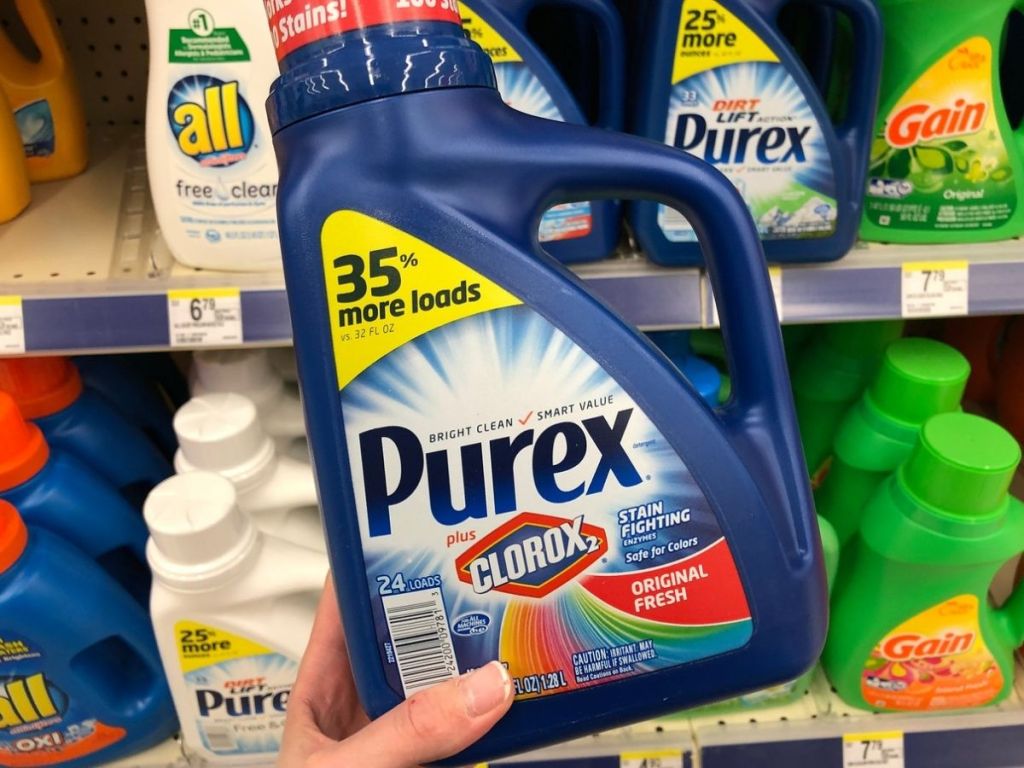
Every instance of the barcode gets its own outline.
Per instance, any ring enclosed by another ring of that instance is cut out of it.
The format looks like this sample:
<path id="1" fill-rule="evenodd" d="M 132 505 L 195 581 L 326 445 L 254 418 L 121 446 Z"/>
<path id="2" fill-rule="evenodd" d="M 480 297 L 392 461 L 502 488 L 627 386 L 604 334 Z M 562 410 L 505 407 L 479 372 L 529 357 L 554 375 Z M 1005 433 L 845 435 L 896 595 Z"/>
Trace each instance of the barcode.
<path id="1" fill-rule="evenodd" d="M 402 684 L 406 697 L 422 689 L 457 676 L 458 672 L 452 640 L 442 594 L 440 588 L 381 596 Z"/>
<path id="2" fill-rule="evenodd" d="M 211 726 L 207 725 L 203 729 L 209 749 L 215 752 L 232 752 L 237 750 L 237 743 L 230 728 Z"/>

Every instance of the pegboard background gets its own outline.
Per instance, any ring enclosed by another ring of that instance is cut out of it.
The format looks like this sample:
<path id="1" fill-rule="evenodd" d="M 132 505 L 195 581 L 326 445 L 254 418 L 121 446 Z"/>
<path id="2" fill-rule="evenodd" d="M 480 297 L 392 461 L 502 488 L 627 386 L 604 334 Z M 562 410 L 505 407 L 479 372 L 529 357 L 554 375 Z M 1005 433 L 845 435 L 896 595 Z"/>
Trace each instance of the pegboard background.
<path id="1" fill-rule="evenodd" d="M 57 18 L 78 79 L 89 126 L 142 126 L 144 122 L 148 67 L 148 33 L 144 0 L 107 0 L 103 3 L 85 2 L 81 0 L 50 0 Z M 29 49 L 23 40 L 24 30 L 17 17 L 14 0 L 0 0 L 0 26 L 21 49 Z"/>

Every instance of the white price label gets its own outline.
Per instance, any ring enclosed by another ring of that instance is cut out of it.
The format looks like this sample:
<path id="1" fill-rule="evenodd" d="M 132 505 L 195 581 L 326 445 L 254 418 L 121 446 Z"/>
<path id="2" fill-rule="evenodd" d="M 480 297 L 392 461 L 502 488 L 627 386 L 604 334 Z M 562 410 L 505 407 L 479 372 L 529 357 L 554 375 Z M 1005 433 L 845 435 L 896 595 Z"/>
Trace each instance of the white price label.
<path id="1" fill-rule="evenodd" d="M 639 752 L 628 752 L 620 754 L 620 768 L 683 768 L 683 754 L 681 750 L 666 749 L 664 750 L 651 750 Z"/>
<path id="2" fill-rule="evenodd" d="M 901 272 L 901 315 L 905 318 L 968 315 L 969 266 L 967 261 L 941 261 L 937 262 L 909 262 L 903 264 Z"/>
<path id="3" fill-rule="evenodd" d="M 845 734 L 843 738 L 843 768 L 905 768 L 904 755 L 904 737 L 902 731 L 887 731 Z"/>
<path id="4" fill-rule="evenodd" d="M 25 344 L 24 323 L 22 300 L 20 296 L 0 296 L 0 354 L 24 354 L 26 350 Z"/>
<path id="5" fill-rule="evenodd" d="M 174 290 L 168 292 L 168 313 L 171 347 L 215 346 L 242 343 L 243 334 L 240 291 L 236 288 L 220 288 L 216 289 Z"/>
<path id="6" fill-rule="evenodd" d="M 782 268 L 775 266 L 769 268 L 769 276 L 779 322 L 781 323 L 783 319 L 783 307 Z M 720 321 L 714 294 L 711 288 L 710 280 L 706 281 L 707 289 L 707 295 L 711 304 L 712 327 L 719 327 Z"/>

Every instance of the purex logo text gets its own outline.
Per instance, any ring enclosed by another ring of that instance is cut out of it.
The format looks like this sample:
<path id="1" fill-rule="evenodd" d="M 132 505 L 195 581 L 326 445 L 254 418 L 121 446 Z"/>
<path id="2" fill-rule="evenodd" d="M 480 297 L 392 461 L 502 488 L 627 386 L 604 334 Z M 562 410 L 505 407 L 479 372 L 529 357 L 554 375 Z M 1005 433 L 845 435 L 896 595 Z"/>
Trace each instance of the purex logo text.
<path id="1" fill-rule="evenodd" d="M 489 499 L 495 515 L 517 510 L 517 498 L 515 464 L 517 457 L 532 447 L 531 463 L 533 483 L 537 493 L 548 503 L 558 504 L 601 492 L 612 474 L 622 487 L 631 487 L 641 483 L 641 477 L 622 444 L 633 408 L 618 411 L 613 424 L 601 416 L 583 419 L 581 423 L 564 421 L 552 424 L 538 433 L 532 428 L 515 435 L 492 439 L 487 443 L 491 482 L 487 482 L 482 441 L 458 447 L 459 459 L 453 460 L 449 448 L 426 452 L 414 431 L 400 426 L 383 427 L 360 433 L 359 442 L 370 537 L 389 535 L 392 531 L 391 511 L 393 507 L 408 499 L 420 486 L 425 473 L 432 515 L 442 525 L 452 526 L 487 517 Z M 596 448 L 600 457 L 589 482 L 578 482 L 570 487 L 562 487 L 558 478 L 582 464 L 592 448 Z M 453 503 L 452 476 L 462 477 L 464 506 L 458 508 Z M 398 454 L 398 462 L 386 460 L 388 443 Z"/>
<path id="2" fill-rule="evenodd" d="M 813 127 L 809 125 L 793 126 L 709 128 L 707 120 L 702 115 L 687 113 L 678 116 L 673 145 L 699 157 L 712 164 L 741 164 L 747 162 L 755 162 L 765 165 L 773 165 L 779 163 L 806 163 L 807 159 L 804 143 Z"/>

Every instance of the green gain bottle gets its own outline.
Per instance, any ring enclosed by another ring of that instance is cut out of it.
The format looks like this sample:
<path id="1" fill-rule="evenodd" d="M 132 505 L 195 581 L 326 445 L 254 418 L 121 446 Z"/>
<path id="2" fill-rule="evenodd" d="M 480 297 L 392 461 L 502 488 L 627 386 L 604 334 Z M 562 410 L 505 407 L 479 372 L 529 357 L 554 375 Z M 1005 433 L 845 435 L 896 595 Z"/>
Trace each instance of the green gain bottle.
<path id="1" fill-rule="evenodd" d="M 816 665 L 797 679 L 718 702 L 669 714 L 657 719 L 671 721 L 696 717 L 705 717 L 766 709 L 766 708 L 783 706 L 795 701 L 807 692 L 817 669 Z M 827 579 L 830 590 L 834 583 L 839 562 L 840 543 L 833 528 L 820 514 L 817 518 Z"/>
<path id="2" fill-rule="evenodd" d="M 863 511 L 880 483 L 909 457 L 917 441 L 920 428 L 933 415 L 958 410 L 970 371 L 969 363 L 960 352 L 941 342 L 923 338 L 907 338 L 894 341 L 885 351 L 880 368 L 871 385 L 856 405 L 849 409 L 840 426 L 834 442 L 830 467 L 815 495 L 816 510 L 833 525 L 841 545 L 845 545 L 856 533 Z"/>
<path id="3" fill-rule="evenodd" d="M 886 38 L 880 101 L 860 235 L 867 240 L 909 243 L 974 242 L 1010 238 L 1024 232 L 1024 211 L 1019 204 L 1024 173 L 1021 138 L 1010 126 L 999 83 L 999 63 L 1004 46 L 1024 46 L 1024 39 L 1004 40 L 1009 15 L 1021 0 L 880 0 Z"/>
<path id="4" fill-rule="evenodd" d="M 1012 436 L 993 422 L 965 413 L 945 413 L 926 421 L 911 458 L 883 483 L 867 508 L 858 538 L 844 550 L 835 588 L 830 626 L 822 663 L 839 696 L 850 705 L 877 710 L 923 711 L 977 707 L 997 702 L 1009 694 L 1013 685 L 1013 649 L 1024 640 L 1024 588 L 1019 586 L 1001 610 L 991 607 L 988 590 L 999 567 L 1024 549 L 1024 505 L 1007 494 L 1009 485 L 1022 453 Z"/>
<path id="5" fill-rule="evenodd" d="M 813 479 L 817 476 L 830 455 L 834 436 L 848 408 L 856 402 L 876 371 L 887 344 L 902 336 L 903 321 L 877 321 L 823 325 L 791 364 L 791 376 L 799 429 L 808 469 Z"/>

